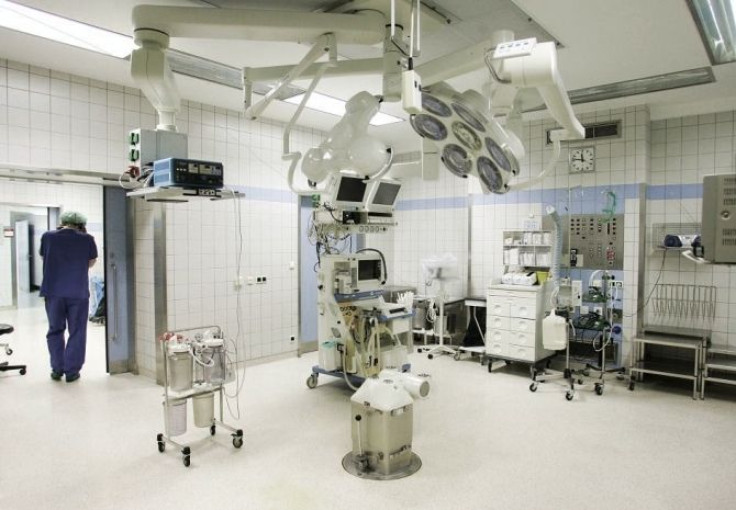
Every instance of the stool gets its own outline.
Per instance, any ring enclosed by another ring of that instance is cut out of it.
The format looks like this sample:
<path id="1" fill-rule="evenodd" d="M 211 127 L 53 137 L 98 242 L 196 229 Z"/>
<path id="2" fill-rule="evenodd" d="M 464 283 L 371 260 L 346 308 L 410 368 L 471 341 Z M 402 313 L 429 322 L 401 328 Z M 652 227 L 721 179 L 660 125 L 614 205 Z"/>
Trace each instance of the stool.
<path id="1" fill-rule="evenodd" d="M 15 370 L 19 371 L 21 375 L 25 375 L 26 371 L 26 365 L 11 365 L 7 362 L 2 362 L 0 365 L 0 372 Z M 12 333 L 14 330 L 13 326 L 6 324 L 0 324 L 0 336 Z M 3 342 L 5 343 L 0 343 L 0 348 L 4 347 L 7 355 L 11 355 L 13 351 L 12 350 L 7 342 Z"/>

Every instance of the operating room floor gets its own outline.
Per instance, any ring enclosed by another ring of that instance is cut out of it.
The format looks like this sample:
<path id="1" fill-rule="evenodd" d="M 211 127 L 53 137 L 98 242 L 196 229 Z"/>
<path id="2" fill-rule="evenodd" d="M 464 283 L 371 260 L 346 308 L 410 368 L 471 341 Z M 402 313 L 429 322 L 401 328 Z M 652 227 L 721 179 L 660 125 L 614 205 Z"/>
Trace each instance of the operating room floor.
<path id="1" fill-rule="evenodd" d="M 70 385 L 49 380 L 44 340 L 45 321 L 42 309 L 29 309 L 0 313 L 0 321 L 15 324 L 11 361 L 28 363 L 28 375 L 0 374 L 0 506 L 1 510 L 32 509 L 280 509 L 510 509 L 629 508 L 664 509 L 731 508 L 736 497 L 736 440 L 736 391 L 719 391 L 705 401 L 692 401 L 685 387 L 671 390 L 644 384 L 631 393 L 613 377 L 602 397 L 588 392 L 567 403 L 561 388 L 549 382 L 531 394 L 524 371 L 501 367 L 492 374 L 475 362 L 444 357 L 431 361 L 416 352 L 410 357 L 416 371 L 430 373 L 433 386 L 430 398 L 415 404 L 414 450 L 423 460 L 421 471 L 406 479 L 384 482 L 356 479 L 342 470 L 341 459 L 350 448 L 349 390 L 337 379 L 322 378 L 314 391 L 305 386 L 315 354 L 257 365 L 247 368 L 240 419 L 230 421 L 245 429 L 245 446 L 236 451 L 224 432 L 211 439 L 206 430 L 191 428 L 184 438 L 194 440 L 191 468 L 184 468 L 180 457 L 170 446 L 163 455 L 156 450 L 155 435 L 162 430 L 161 388 L 146 378 L 127 375 L 108 377 L 104 372 L 103 328 L 91 325 L 87 363 L 81 380 Z"/>

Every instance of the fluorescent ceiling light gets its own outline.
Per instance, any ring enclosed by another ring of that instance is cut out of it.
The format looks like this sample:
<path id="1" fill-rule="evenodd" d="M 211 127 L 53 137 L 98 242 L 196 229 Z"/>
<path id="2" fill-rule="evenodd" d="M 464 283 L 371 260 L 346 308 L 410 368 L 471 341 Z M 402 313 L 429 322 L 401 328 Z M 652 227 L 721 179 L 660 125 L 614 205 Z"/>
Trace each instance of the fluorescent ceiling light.
<path id="1" fill-rule="evenodd" d="M 736 62 L 736 0 L 687 0 L 687 2 L 709 56 L 712 65 Z"/>
<path id="2" fill-rule="evenodd" d="M 127 58 L 135 47 L 133 38 L 52 14 L 27 7 L 5 0 L 0 0 L 0 26 L 17 31 L 119 58 Z"/>
<path id="3" fill-rule="evenodd" d="M 345 101 L 322 94 L 314 92 L 310 97 L 307 103 L 306 107 L 315 110 L 341 117 L 345 114 Z M 378 112 L 370 121 L 370 125 L 377 126 L 401 122 L 404 119 L 380 112 Z M 299 105 L 305 94 L 300 94 L 285 99 L 286 102 Z"/>

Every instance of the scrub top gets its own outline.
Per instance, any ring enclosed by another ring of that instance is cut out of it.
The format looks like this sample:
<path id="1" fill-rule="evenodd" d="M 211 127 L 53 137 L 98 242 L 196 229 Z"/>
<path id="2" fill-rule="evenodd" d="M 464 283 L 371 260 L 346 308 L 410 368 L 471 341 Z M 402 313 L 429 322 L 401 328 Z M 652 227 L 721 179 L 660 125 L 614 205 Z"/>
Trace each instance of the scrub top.
<path id="1" fill-rule="evenodd" d="M 72 228 L 63 228 L 59 230 L 45 232 L 41 239 L 40 254 L 43 258 L 43 278 L 40 295 L 46 297 L 55 297 L 81 299 L 88 299 L 90 295 L 88 278 L 89 266 L 89 261 L 97 258 L 98 254 L 96 244 L 92 236 Z"/>

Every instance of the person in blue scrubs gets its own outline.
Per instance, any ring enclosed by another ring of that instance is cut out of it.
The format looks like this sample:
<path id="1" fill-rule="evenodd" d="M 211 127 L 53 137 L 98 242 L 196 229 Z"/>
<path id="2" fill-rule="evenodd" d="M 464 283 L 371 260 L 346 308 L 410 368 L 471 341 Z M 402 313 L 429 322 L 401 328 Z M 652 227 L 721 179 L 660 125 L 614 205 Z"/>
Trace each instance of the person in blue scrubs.
<path id="1" fill-rule="evenodd" d="M 90 293 L 88 271 L 95 264 L 98 254 L 94 237 L 86 233 L 87 218 L 78 212 L 68 211 L 61 215 L 61 228 L 44 233 L 41 239 L 40 254 L 43 258 L 43 277 L 40 295 L 45 298 L 45 305 L 49 326 L 47 338 L 51 367 L 51 378 L 57 382 L 65 374 L 67 383 L 79 380 L 81 368 L 85 362 L 87 325 Z M 65 343 L 65 331 L 68 327 L 68 339 Z"/>

